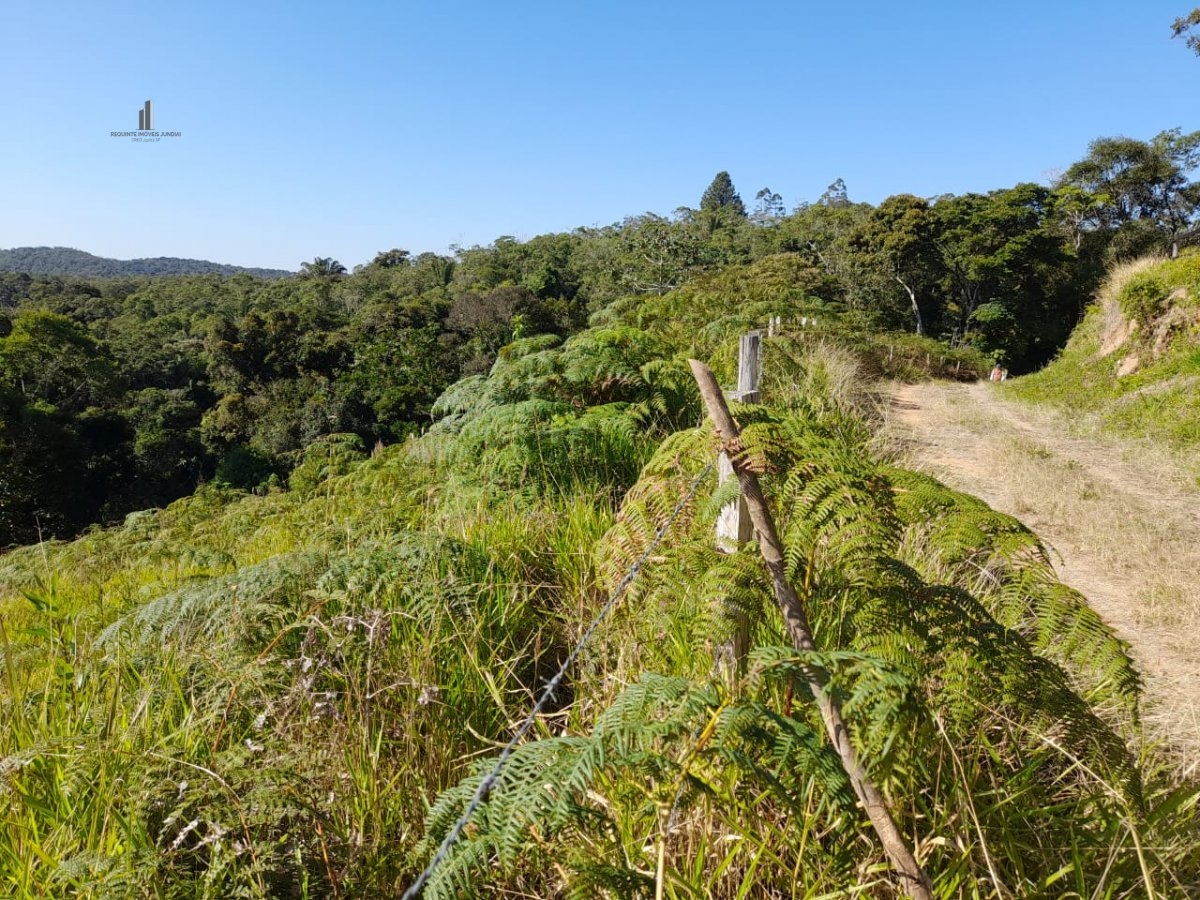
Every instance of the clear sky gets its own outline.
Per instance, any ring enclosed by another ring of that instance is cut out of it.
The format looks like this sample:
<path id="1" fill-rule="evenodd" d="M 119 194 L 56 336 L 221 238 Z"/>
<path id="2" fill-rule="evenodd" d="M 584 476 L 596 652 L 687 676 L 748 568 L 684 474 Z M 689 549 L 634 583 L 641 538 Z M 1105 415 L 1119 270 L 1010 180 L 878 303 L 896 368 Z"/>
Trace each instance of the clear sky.
<path id="1" fill-rule="evenodd" d="M 1198 0 L 1010 0 L 1006 2 L 734 2 L 627 0 L 600 2 L 315 2 L 263 0 L 176 2 L 5 0 L 0 25 L 0 246 L 63 245 L 121 258 L 168 255 L 291 269 L 313 256 L 332 256 L 351 267 L 392 246 L 420 252 L 613 222 L 632 214 L 694 206 L 717 170 L 728 170 L 747 205 L 768 185 L 792 208 L 842 176 L 853 199 L 876 202 L 893 193 L 964 193 L 1045 180 L 1083 155 L 1094 137 L 1122 134 L 1145 139 L 1167 128 L 1200 129 L 1200 60 L 1170 34 L 1170 23 Z M 137 128 L 137 110 L 147 98 L 155 103 L 154 127 L 183 133 L 150 145 L 108 135 Z"/>

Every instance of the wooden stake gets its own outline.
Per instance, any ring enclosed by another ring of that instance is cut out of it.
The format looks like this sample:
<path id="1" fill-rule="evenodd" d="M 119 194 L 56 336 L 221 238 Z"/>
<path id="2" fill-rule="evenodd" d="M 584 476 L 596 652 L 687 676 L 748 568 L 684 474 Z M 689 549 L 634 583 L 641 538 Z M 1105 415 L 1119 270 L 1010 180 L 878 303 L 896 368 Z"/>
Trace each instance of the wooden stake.
<path id="1" fill-rule="evenodd" d="M 761 355 L 761 332 L 753 331 L 741 337 L 739 347 L 738 389 L 730 393 L 730 398 L 740 402 L 755 403 L 760 402 Z M 726 504 L 719 512 L 716 527 L 716 539 L 718 551 L 731 554 L 753 539 L 754 531 L 744 498 Z M 734 628 L 731 638 L 717 648 L 715 666 L 732 681 L 743 667 L 749 648 L 749 621 L 743 613 L 737 611 L 733 612 Z M 734 476 L 734 469 L 728 454 L 721 452 L 718 459 L 718 481 L 722 484 Z"/>
<path id="2" fill-rule="evenodd" d="M 816 651 L 805 610 L 787 578 L 784 550 L 757 478 L 738 456 L 740 449 L 740 433 L 711 370 L 698 360 L 688 360 L 709 414 L 725 447 L 731 452 L 730 458 L 759 541 L 760 552 L 772 581 L 776 598 L 792 643 L 798 650 Z M 804 676 L 818 708 L 828 736 L 859 800 L 862 804 L 905 891 L 915 900 L 933 900 L 931 883 L 901 834 L 883 796 L 858 759 L 838 702 L 826 688 L 829 676 L 816 667 L 806 667 Z"/>
<path id="3" fill-rule="evenodd" d="M 744 403 L 760 403 L 761 355 L 762 332 L 752 331 L 742 336 L 739 345 L 738 389 L 728 393 L 729 398 Z M 717 526 L 717 543 L 722 552 L 734 552 L 739 546 L 753 539 L 753 528 L 743 500 L 725 505 L 719 514 Z M 734 471 L 727 455 L 721 452 L 718 461 L 718 475 L 720 484 L 733 477 Z"/>

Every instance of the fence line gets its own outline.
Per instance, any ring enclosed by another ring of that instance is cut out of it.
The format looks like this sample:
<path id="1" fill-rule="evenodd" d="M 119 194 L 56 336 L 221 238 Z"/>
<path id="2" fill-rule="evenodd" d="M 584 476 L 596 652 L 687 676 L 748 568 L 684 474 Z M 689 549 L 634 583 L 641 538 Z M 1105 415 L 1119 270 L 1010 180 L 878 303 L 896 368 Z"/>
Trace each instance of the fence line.
<path id="1" fill-rule="evenodd" d="M 601 623 L 623 595 L 687 504 L 694 498 L 702 482 L 715 467 L 715 462 L 709 464 L 693 481 L 688 491 L 680 499 L 668 518 L 656 531 L 654 536 L 640 557 L 623 577 L 545 688 L 529 714 L 503 749 L 490 772 L 483 778 L 462 814 L 440 844 L 432 860 L 402 896 L 402 900 L 410 900 L 419 896 L 421 889 L 445 859 L 474 814 L 497 785 L 503 769 L 516 746 L 532 727 L 538 715 L 553 699 L 568 669 L 572 665 Z"/>

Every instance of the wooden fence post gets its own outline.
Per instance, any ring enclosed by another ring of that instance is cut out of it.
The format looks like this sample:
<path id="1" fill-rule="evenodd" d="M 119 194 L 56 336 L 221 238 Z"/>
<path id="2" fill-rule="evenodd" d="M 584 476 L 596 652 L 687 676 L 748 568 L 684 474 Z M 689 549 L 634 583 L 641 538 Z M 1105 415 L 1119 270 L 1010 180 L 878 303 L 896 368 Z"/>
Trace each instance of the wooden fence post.
<path id="1" fill-rule="evenodd" d="M 760 403 L 761 355 L 761 331 L 753 331 L 742 336 L 739 345 L 739 360 L 737 390 L 727 392 L 728 399 L 746 403 Z M 753 531 L 744 500 L 740 499 L 723 507 L 717 520 L 717 547 L 722 552 L 733 552 L 741 545 L 753 539 Z M 718 461 L 718 479 L 721 484 L 733 477 L 734 470 L 727 454 L 721 451 Z"/>
<path id="2" fill-rule="evenodd" d="M 761 359 L 762 332 L 752 331 L 742 336 L 739 343 L 738 390 L 726 392 L 729 399 L 747 403 L 760 403 Z M 719 512 L 716 525 L 716 541 L 718 552 L 731 553 L 754 538 L 753 526 L 744 498 L 739 495 L 738 499 L 725 505 Z M 733 633 L 730 640 L 721 645 L 717 650 L 716 666 L 733 678 L 742 666 L 749 649 L 749 623 L 744 614 L 735 610 Z M 718 460 L 718 481 L 722 484 L 734 477 L 734 467 L 728 455 L 721 450 Z"/>
<path id="3" fill-rule="evenodd" d="M 805 665 L 802 670 L 826 729 L 827 735 L 899 879 L 903 890 L 915 900 L 933 900 L 932 884 L 899 830 L 883 794 L 870 777 L 853 746 L 837 693 L 828 689 L 828 674 L 815 666 Z M 806 612 L 788 578 L 783 547 L 756 475 L 740 460 L 733 466 L 758 536 L 760 552 L 771 579 L 786 629 L 796 650 L 810 653 L 816 649 Z M 711 419 L 724 445 L 734 449 L 740 446 L 740 430 L 730 413 L 711 370 L 698 360 L 688 360 Z"/>

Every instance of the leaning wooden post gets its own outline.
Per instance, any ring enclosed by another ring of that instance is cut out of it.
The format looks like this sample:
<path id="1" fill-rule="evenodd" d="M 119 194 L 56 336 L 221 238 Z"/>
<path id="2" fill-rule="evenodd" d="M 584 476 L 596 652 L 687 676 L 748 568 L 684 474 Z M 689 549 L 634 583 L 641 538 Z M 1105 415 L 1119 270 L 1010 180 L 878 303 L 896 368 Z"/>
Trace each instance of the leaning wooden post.
<path id="1" fill-rule="evenodd" d="M 761 355 L 761 331 L 752 331 L 742 336 L 739 345 L 739 358 L 737 390 L 728 393 L 729 398 L 744 403 L 760 403 Z M 717 521 L 717 546 L 723 552 L 732 552 L 753 538 L 753 529 L 744 501 L 740 499 L 723 507 Z M 727 453 L 721 452 L 718 461 L 718 482 L 723 483 L 735 474 Z"/>
<path id="2" fill-rule="evenodd" d="M 733 419 L 713 373 L 706 365 L 696 360 L 688 360 L 709 414 L 728 454 L 759 541 L 760 552 L 772 581 L 776 598 L 793 645 L 799 650 L 811 652 L 816 649 L 805 611 L 787 577 L 784 550 L 757 478 L 740 457 L 740 431 Z M 826 690 L 829 678 L 823 670 L 811 666 L 803 668 L 804 677 L 817 705 L 828 736 L 859 800 L 862 804 L 905 891 L 916 900 L 933 900 L 931 883 L 901 834 L 882 794 L 858 759 L 838 702 L 831 691 Z"/>
<path id="3" fill-rule="evenodd" d="M 761 331 L 752 331 L 742 336 L 739 343 L 738 389 L 727 393 L 730 399 L 745 403 L 756 403 L 760 401 L 761 359 Z M 754 531 L 744 498 L 729 502 L 719 511 L 716 527 L 716 548 L 723 553 L 732 553 L 753 539 Z M 723 671 L 732 679 L 743 665 L 749 650 L 749 621 L 741 611 L 732 611 L 733 632 L 729 640 L 718 647 L 715 662 L 717 669 Z M 718 481 L 722 484 L 734 477 L 734 469 L 728 454 L 721 452 L 718 458 Z"/>

